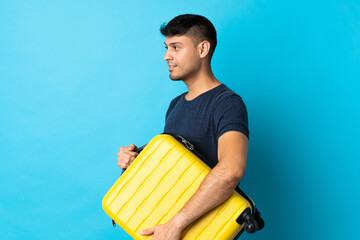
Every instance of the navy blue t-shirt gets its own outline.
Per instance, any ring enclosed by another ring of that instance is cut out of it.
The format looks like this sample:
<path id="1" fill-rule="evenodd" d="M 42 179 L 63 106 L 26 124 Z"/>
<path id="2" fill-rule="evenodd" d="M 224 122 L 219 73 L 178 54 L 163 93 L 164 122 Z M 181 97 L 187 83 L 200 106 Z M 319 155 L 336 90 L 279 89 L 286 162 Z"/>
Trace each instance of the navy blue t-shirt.
<path id="1" fill-rule="evenodd" d="M 178 96 L 172 100 L 166 114 L 166 118 L 164 132 L 169 133 L 177 134 L 182 136 L 192 143 L 203 156 L 214 166 L 218 163 L 218 156 L 217 152 L 218 144 L 218 138 L 227 131 L 238 131 L 243 133 L 249 138 L 247 110 L 242 98 L 230 89 L 224 83 L 200 95 L 194 99 L 189 101 L 185 99 L 186 92 Z"/>

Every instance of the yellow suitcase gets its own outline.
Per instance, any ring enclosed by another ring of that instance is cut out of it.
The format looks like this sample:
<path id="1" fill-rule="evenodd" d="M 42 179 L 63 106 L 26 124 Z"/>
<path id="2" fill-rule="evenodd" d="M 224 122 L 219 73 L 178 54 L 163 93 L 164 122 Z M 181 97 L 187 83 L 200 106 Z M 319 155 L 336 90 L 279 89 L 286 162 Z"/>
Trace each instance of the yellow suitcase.
<path id="1" fill-rule="evenodd" d="M 169 134 L 160 134 L 153 138 L 146 146 L 129 167 L 120 177 L 105 195 L 102 203 L 104 211 L 135 240 L 151 239 L 152 236 L 143 236 L 139 234 L 140 231 L 168 221 L 175 215 L 195 192 L 211 168 L 197 152 L 193 145 L 181 136 Z M 228 200 L 204 215 L 182 232 L 181 239 L 186 240 L 228 240 L 237 239 L 245 228 L 247 232 L 252 233 L 263 228 L 264 223 L 250 198 L 237 187 Z"/>

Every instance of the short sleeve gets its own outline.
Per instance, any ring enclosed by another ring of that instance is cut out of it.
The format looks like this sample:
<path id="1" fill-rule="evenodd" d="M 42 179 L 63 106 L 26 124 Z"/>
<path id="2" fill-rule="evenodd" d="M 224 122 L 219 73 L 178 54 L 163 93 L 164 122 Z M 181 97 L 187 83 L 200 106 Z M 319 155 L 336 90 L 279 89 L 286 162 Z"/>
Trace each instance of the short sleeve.
<path id="1" fill-rule="evenodd" d="M 241 97 L 234 93 L 222 98 L 223 99 L 219 100 L 215 108 L 214 114 L 214 118 L 216 129 L 216 135 L 217 139 L 226 132 L 231 131 L 237 131 L 241 132 L 249 138 L 248 119 L 247 110 L 245 105 Z"/>

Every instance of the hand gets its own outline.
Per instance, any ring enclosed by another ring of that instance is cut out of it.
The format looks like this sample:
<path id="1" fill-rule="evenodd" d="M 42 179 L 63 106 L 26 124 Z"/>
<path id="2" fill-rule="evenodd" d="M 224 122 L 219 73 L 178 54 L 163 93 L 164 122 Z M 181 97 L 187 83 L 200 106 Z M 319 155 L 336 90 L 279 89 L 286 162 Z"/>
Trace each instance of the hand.
<path id="1" fill-rule="evenodd" d="M 151 228 L 144 230 L 140 232 L 141 235 L 148 236 L 153 235 L 152 240 L 179 240 L 181 233 L 182 230 L 174 224 L 175 223 L 171 221 L 164 224 L 155 226 Z"/>
<path id="2" fill-rule="evenodd" d="M 138 155 L 138 154 L 139 153 L 135 152 L 138 148 L 133 144 L 130 144 L 129 147 L 121 147 L 119 152 L 117 154 L 118 157 L 117 162 L 118 162 L 117 164 L 120 168 L 125 169 L 129 167 L 129 166 L 135 159 Z"/>

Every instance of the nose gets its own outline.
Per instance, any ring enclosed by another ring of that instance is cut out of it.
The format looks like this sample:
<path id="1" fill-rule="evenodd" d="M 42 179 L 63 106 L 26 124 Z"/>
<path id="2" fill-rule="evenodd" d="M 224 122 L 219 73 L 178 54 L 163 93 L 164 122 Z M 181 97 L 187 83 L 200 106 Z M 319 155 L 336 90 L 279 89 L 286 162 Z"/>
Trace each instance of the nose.
<path id="1" fill-rule="evenodd" d="M 172 58 L 171 54 L 170 53 L 168 48 L 163 59 L 166 61 L 173 59 Z"/>

